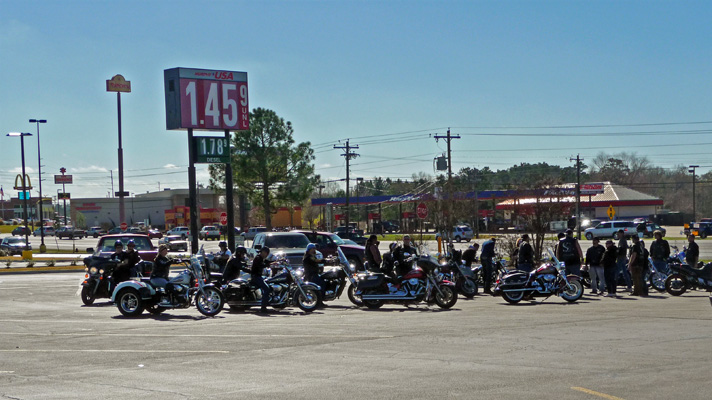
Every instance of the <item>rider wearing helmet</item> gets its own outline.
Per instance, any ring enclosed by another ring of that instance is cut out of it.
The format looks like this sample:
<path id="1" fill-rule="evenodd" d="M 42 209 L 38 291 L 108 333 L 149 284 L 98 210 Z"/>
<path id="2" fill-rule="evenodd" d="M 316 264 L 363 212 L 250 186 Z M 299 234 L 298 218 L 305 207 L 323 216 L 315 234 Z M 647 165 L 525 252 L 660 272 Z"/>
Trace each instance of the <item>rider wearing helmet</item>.
<path id="1" fill-rule="evenodd" d="M 397 250 L 396 259 L 398 262 L 396 271 L 399 276 L 403 276 L 409 272 L 412 268 L 412 266 L 408 259 L 411 256 L 417 256 L 418 252 L 415 246 L 412 245 L 410 236 L 406 234 L 403 237 L 403 246 Z"/>
<path id="2" fill-rule="evenodd" d="M 234 256 L 230 258 L 223 272 L 223 284 L 226 284 L 231 281 L 237 278 L 241 269 L 247 272 L 251 272 L 247 267 L 247 252 L 245 246 L 240 246 L 236 248 Z"/>
<path id="3" fill-rule="evenodd" d="M 123 243 L 118 239 L 114 244 L 115 251 L 109 258 L 114 261 L 118 261 L 119 263 L 116 267 L 112 273 L 112 279 L 115 286 L 122 282 L 130 279 L 131 275 L 130 267 L 127 267 L 128 263 L 127 258 L 127 253 L 123 251 Z"/>
<path id="4" fill-rule="evenodd" d="M 259 312 L 263 313 L 267 312 L 267 306 L 269 303 L 271 292 L 271 288 L 266 284 L 262 275 L 265 268 L 269 266 L 269 261 L 266 260 L 270 253 L 270 249 L 265 246 L 260 249 L 258 254 L 253 261 L 251 271 L 251 285 L 260 288 L 262 292 L 261 308 Z"/>
<path id="5" fill-rule="evenodd" d="M 139 253 L 136 251 L 135 246 L 136 246 L 134 240 L 130 239 L 127 243 L 126 260 L 129 270 L 132 270 L 141 260 Z"/>
<path id="6" fill-rule="evenodd" d="M 317 258 L 317 252 L 315 243 L 309 243 L 306 248 L 306 251 L 302 260 L 303 264 L 305 280 L 307 281 L 316 283 L 319 279 L 319 275 L 320 271 L 319 262 Z"/>

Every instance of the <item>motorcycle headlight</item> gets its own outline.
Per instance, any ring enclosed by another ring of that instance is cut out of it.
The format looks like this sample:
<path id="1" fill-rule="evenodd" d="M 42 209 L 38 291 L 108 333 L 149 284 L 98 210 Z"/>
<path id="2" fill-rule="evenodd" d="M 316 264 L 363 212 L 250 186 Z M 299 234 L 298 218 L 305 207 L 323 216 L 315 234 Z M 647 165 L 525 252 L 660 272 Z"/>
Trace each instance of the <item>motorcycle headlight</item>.
<path id="1" fill-rule="evenodd" d="M 89 269 L 89 273 L 92 275 L 95 275 L 98 271 L 96 267 L 92 267 Z"/>
<path id="2" fill-rule="evenodd" d="M 105 271 L 104 269 L 100 269 L 99 271 L 100 272 L 98 273 L 103 275 Z"/>

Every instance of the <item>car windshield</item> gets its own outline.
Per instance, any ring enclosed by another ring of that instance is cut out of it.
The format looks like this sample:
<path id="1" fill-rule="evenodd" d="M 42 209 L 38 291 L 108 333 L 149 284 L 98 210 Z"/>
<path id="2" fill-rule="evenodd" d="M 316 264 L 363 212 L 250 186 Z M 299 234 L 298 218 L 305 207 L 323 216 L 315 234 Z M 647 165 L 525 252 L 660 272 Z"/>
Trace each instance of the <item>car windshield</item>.
<path id="1" fill-rule="evenodd" d="M 346 243 L 344 240 L 337 235 L 335 234 L 331 234 L 329 235 L 328 235 L 331 240 L 338 245 L 345 245 Z"/>
<path id="2" fill-rule="evenodd" d="M 152 248 L 150 240 L 146 237 L 113 237 L 109 238 L 104 238 L 102 243 L 101 252 L 114 252 L 114 245 L 117 240 L 121 241 L 125 249 L 127 249 L 127 244 L 129 240 L 133 240 L 135 244 L 135 249 L 138 251 L 144 251 L 151 250 Z"/>
<path id="3" fill-rule="evenodd" d="M 272 248 L 306 248 L 310 241 L 305 235 L 301 234 L 299 235 L 273 235 L 265 237 L 265 246 Z"/>
<path id="4" fill-rule="evenodd" d="M 24 240 L 20 238 L 13 238 L 7 237 L 9 238 L 5 238 L 5 243 L 9 244 L 22 243 L 24 242 Z"/>

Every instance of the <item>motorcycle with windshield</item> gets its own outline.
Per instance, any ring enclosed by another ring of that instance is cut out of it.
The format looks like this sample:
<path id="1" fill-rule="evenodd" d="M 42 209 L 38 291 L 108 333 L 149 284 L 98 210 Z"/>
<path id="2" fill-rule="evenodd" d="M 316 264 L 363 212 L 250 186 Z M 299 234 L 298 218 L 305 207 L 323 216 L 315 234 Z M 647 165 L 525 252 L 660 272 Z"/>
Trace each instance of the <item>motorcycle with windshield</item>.
<path id="1" fill-rule="evenodd" d="M 461 257 L 461 251 L 455 250 L 453 244 L 448 244 L 448 253 L 447 253 L 443 263 L 441 263 L 441 273 L 445 274 L 449 281 L 454 282 L 458 292 L 469 299 L 473 298 L 478 292 L 477 277 L 472 269 L 466 266 Z"/>
<path id="2" fill-rule="evenodd" d="M 403 276 L 398 278 L 394 278 L 383 273 L 369 273 L 359 274 L 354 296 L 361 299 L 364 305 L 370 309 L 378 309 L 386 303 L 398 303 L 406 305 L 425 301 L 427 304 L 436 303 L 440 308 L 449 309 L 457 303 L 457 292 L 454 283 L 446 280 L 439 270 L 440 266 L 436 258 L 428 254 L 427 249 L 421 247 L 421 255 L 415 259 L 415 267 Z M 410 259 L 416 257 L 409 254 Z"/>
<path id="3" fill-rule="evenodd" d="M 349 300 L 354 304 L 358 306 L 363 306 L 362 301 L 354 295 L 358 281 L 358 276 L 341 249 L 337 249 L 337 257 L 327 257 L 324 261 L 326 271 L 320 274 L 322 282 L 322 302 L 337 300 L 342 295 L 348 280 L 349 288 L 347 292 Z"/>
<path id="4" fill-rule="evenodd" d="M 134 317 L 140 315 L 146 310 L 153 314 L 159 314 L 168 309 L 185 309 L 194 304 L 200 313 L 206 316 L 215 316 L 221 311 L 224 305 L 224 298 L 222 292 L 213 284 L 207 283 L 204 275 L 205 263 L 204 251 L 202 247 L 198 254 L 191 256 L 190 260 L 176 260 L 187 266 L 185 270 L 169 280 L 165 288 L 155 286 L 150 282 L 150 278 L 139 277 L 119 284 L 114 291 L 112 299 L 123 316 Z"/>
<path id="5" fill-rule="evenodd" d="M 303 281 L 303 269 L 290 266 L 286 256 L 279 254 L 269 256 L 270 268 L 265 268 L 265 283 L 271 288 L 272 292 L 269 301 L 269 306 L 276 309 L 281 309 L 291 305 L 295 305 L 305 312 L 313 312 L 317 307 L 321 288 L 316 284 Z M 231 310 L 243 310 L 261 306 L 262 290 L 250 284 L 251 280 L 249 274 L 243 274 L 222 287 L 223 293 Z"/>
<path id="6" fill-rule="evenodd" d="M 519 270 L 510 272 L 497 279 L 495 286 L 494 293 L 502 296 L 504 300 L 512 304 L 518 303 L 525 298 L 558 296 L 569 302 L 576 302 L 583 294 L 583 286 L 578 276 L 574 275 L 567 275 L 565 271 L 565 265 L 557 259 L 551 249 L 547 249 L 551 261 L 542 265 L 535 270 L 528 273 Z"/>
<path id="7" fill-rule="evenodd" d="M 116 285 L 112 279 L 112 273 L 119 265 L 121 261 L 107 257 L 100 257 L 92 256 L 84 259 L 85 269 L 85 274 L 80 284 L 80 289 L 77 293 L 81 298 L 83 304 L 88 306 L 93 304 L 96 299 L 105 298 L 111 298 Z M 138 277 L 145 271 L 151 271 L 153 267 L 153 262 L 141 260 L 137 265 L 132 268 L 132 276 Z"/>

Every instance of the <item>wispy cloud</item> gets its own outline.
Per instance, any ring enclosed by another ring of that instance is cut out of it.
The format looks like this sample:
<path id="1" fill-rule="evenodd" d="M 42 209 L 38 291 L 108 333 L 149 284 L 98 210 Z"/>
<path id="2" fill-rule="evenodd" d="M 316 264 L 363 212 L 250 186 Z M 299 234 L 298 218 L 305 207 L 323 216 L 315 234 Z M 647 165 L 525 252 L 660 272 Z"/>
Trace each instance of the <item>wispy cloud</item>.
<path id="1" fill-rule="evenodd" d="M 110 172 L 107 168 L 94 165 L 87 167 L 80 167 L 70 168 L 70 172 L 77 173 L 98 172 Z"/>
<path id="2" fill-rule="evenodd" d="M 169 164 L 164 165 L 163 168 L 168 169 L 178 169 L 179 167 L 177 165 L 169 163 Z"/>

